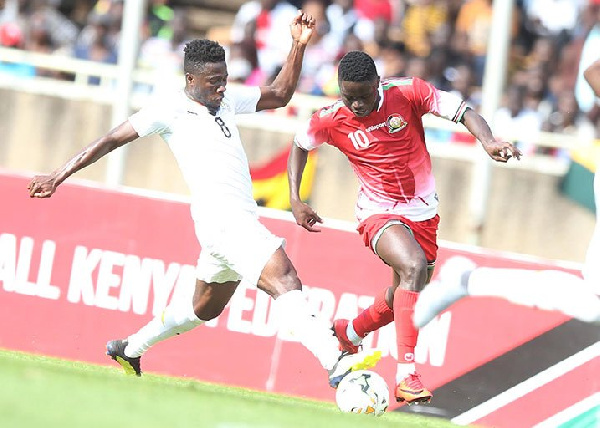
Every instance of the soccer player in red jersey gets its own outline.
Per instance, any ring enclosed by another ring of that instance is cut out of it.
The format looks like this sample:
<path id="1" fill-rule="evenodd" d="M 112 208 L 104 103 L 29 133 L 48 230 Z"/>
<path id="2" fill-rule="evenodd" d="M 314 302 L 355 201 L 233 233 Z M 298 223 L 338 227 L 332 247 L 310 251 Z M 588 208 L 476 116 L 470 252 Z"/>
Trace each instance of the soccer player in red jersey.
<path id="1" fill-rule="evenodd" d="M 521 154 L 511 143 L 495 139 L 486 121 L 459 98 L 417 78 L 394 78 L 380 80 L 372 58 L 362 51 L 351 51 L 340 60 L 338 71 L 338 82 L 342 99 L 313 113 L 306 128 L 296 134 L 288 162 L 288 173 L 292 211 L 298 224 L 311 232 L 321 231 L 315 225 L 323 221 L 314 210 L 300 199 L 299 190 L 308 152 L 324 143 L 335 146 L 346 155 L 360 182 L 360 188 L 356 205 L 356 215 L 359 222 L 358 231 L 369 248 L 393 269 L 393 283 L 379 293 L 373 305 L 362 312 L 353 320 L 334 320 L 333 328 L 343 350 L 353 354 L 367 334 L 395 321 L 398 355 L 395 395 L 397 401 L 410 403 L 429 402 L 433 394 L 423 386 L 415 368 L 414 353 L 418 332 L 413 323 L 413 314 L 418 295 L 432 275 L 437 253 L 438 203 L 430 157 L 425 142 L 422 115 L 429 113 L 462 124 L 478 139 L 489 156 L 496 161 L 506 163 L 510 157 L 520 158 Z"/>

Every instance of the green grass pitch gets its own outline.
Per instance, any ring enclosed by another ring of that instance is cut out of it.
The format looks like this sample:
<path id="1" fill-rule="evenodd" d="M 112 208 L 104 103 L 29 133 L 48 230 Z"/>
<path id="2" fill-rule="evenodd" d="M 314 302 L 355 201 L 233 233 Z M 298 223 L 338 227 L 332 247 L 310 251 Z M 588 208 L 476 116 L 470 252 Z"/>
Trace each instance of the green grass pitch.
<path id="1" fill-rule="evenodd" d="M 456 426 L 444 420 L 391 412 L 379 417 L 341 413 L 334 404 L 266 393 L 245 389 L 205 383 L 193 380 L 146 374 L 141 378 L 125 376 L 119 367 L 106 367 L 4 350 L 0 350 L 0 426 L 4 428 L 176 428 L 305 428 L 391 427 L 414 428 L 447 428 Z"/>

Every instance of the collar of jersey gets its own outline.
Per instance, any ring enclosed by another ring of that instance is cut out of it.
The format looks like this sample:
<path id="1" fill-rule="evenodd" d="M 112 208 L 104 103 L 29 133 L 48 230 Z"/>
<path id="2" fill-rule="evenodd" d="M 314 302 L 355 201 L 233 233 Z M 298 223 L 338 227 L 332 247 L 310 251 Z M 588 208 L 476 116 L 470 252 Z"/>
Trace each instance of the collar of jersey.
<path id="1" fill-rule="evenodd" d="M 187 102 L 187 106 L 186 107 L 188 110 L 198 114 L 210 114 L 207 107 L 191 99 L 183 92 L 182 95 L 186 101 Z"/>
<path id="2" fill-rule="evenodd" d="M 380 83 L 378 87 L 379 97 L 380 95 L 379 104 L 377 110 L 378 111 L 380 110 L 383 104 L 383 99 L 384 95 L 383 86 L 380 81 Z"/>

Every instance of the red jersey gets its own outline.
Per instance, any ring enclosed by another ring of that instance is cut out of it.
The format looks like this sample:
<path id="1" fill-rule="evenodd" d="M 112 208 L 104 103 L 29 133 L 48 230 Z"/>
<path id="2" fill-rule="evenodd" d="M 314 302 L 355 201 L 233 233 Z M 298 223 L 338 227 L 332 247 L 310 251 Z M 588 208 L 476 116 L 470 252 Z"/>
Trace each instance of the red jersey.
<path id="1" fill-rule="evenodd" d="M 425 142 L 422 116 L 427 112 L 459 123 L 467 107 L 461 99 L 447 92 L 439 90 L 429 83 L 417 78 L 393 78 L 381 81 L 380 89 L 380 102 L 378 108 L 366 117 L 357 117 L 339 100 L 330 106 L 322 108 L 313 114 L 306 129 L 296 134 L 295 143 L 304 150 L 311 150 L 324 143 L 334 146 L 346 155 L 360 182 L 360 187 L 356 208 L 357 219 L 361 221 L 374 214 L 390 213 L 404 216 L 413 221 L 420 221 L 434 217 L 437 212 L 437 198 L 430 157 Z"/>

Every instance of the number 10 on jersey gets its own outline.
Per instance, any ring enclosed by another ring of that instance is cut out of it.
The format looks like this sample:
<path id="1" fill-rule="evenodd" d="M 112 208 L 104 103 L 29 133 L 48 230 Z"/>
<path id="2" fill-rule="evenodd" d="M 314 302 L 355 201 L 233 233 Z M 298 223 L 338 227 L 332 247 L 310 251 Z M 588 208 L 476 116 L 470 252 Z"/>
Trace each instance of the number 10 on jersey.
<path id="1" fill-rule="evenodd" d="M 351 141 L 354 147 L 358 150 L 366 148 L 369 146 L 370 142 L 367 135 L 366 134 L 363 130 L 358 130 L 348 134 L 348 137 Z"/>

